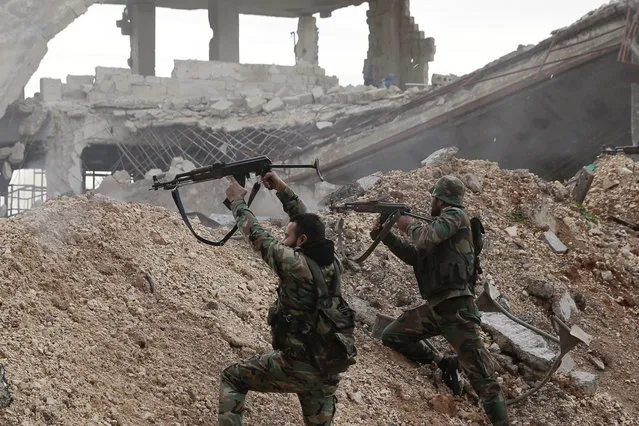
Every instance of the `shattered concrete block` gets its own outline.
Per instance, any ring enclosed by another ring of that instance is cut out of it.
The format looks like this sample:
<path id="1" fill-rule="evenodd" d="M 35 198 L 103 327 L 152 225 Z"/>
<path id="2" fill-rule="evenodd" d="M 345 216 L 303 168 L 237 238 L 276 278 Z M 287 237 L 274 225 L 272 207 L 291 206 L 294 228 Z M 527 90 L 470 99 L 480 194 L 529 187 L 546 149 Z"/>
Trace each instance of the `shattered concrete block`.
<path id="1" fill-rule="evenodd" d="M 384 99 L 388 96 L 389 92 L 386 88 L 376 88 L 376 89 L 365 92 L 365 100 L 371 101 L 375 101 L 379 100 Z"/>
<path id="2" fill-rule="evenodd" d="M 40 81 L 40 93 L 44 102 L 54 102 L 61 101 L 62 97 L 62 83 L 60 79 L 42 78 Z"/>
<path id="3" fill-rule="evenodd" d="M 284 109 L 285 105 L 281 98 L 277 97 L 269 101 L 265 106 L 264 104 L 263 111 L 266 113 L 270 113 Z"/>
<path id="4" fill-rule="evenodd" d="M 261 112 L 263 108 L 266 104 L 267 102 L 265 99 L 261 98 L 247 98 L 246 101 L 246 107 L 249 113 L 253 113 L 253 114 Z"/>
<path id="5" fill-rule="evenodd" d="M 570 373 L 571 381 L 576 387 L 580 389 L 585 393 L 589 395 L 594 395 L 597 390 L 597 376 L 591 373 L 586 372 L 582 371 L 574 371 Z"/>
<path id="6" fill-rule="evenodd" d="M 461 177 L 462 181 L 466 187 L 470 190 L 475 193 L 481 193 L 483 187 L 481 181 L 476 175 L 472 174 L 466 174 Z"/>
<path id="7" fill-rule="evenodd" d="M 526 364 L 539 371 L 547 371 L 559 352 L 559 348 L 552 342 L 545 340 L 542 336 L 511 320 L 502 313 L 490 312 L 482 312 L 482 327 L 491 335 L 503 351 L 515 355 Z"/>
<path id="8" fill-rule="evenodd" d="M 566 354 L 562 359 L 562 361 L 559 367 L 558 368 L 557 372 L 562 373 L 568 373 L 574 370 L 577 366 L 576 362 L 574 360 L 571 356 L 570 354 Z"/>
<path id="9" fill-rule="evenodd" d="M 614 278 L 614 276 L 611 271 L 607 270 L 603 271 L 601 271 L 600 275 L 603 281 L 609 282 L 613 280 Z"/>
<path id="10" fill-rule="evenodd" d="M 3 162 L 2 171 L 2 175 L 5 180 L 10 181 L 12 177 L 13 171 L 12 167 L 7 161 Z"/>
<path id="11" fill-rule="evenodd" d="M 342 91 L 342 87 L 338 85 L 336 85 L 327 90 L 326 94 L 330 95 L 332 94 L 336 94 Z"/>
<path id="12" fill-rule="evenodd" d="M 12 147 L 2 147 L 4 148 L 0 148 L 0 160 L 4 160 L 8 158 L 11 153 L 12 149 Z"/>
<path id="13" fill-rule="evenodd" d="M 548 300 L 552 298 L 555 292 L 555 288 L 554 284 L 546 281 L 540 280 L 530 280 L 525 290 L 531 295 L 544 299 Z"/>
<path id="14" fill-rule="evenodd" d="M 456 156 L 458 152 L 458 148 L 453 146 L 454 147 L 449 147 L 440 149 L 434 152 L 429 156 L 425 159 L 420 162 L 423 167 L 431 167 L 438 166 L 448 161 L 452 158 Z"/>
<path id="15" fill-rule="evenodd" d="M 504 232 L 505 231 L 511 238 L 513 238 L 517 237 L 517 226 L 510 226 L 512 227 L 505 228 Z"/>
<path id="16" fill-rule="evenodd" d="M 311 95 L 312 93 L 314 103 L 319 103 L 320 98 L 325 95 L 324 89 L 321 87 L 316 87 L 312 90 Z"/>
<path id="17" fill-rule="evenodd" d="M 573 314 L 578 312 L 578 309 L 574 300 L 568 291 L 565 291 L 562 296 L 553 302 L 552 307 L 553 312 L 558 318 L 564 322 L 568 322 Z"/>
<path id="18" fill-rule="evenodd" d="M 333 126 L 333 123 L 331 122 L 323 121 L 315 123 L 318 130 L 323 130 L 327 128 L 329 128 Z"/>
<path id="19" fill-rule="evenodd" d="M 381 174 L 379 173 L 374 173 L 374 174 L 358 179 L 356 182 L 360 187 L 363 191 L 367 191 L 371 189 L 381 181 Z"/>
<path id="20" fill-rule="evenodd" d="M 23 143 L 19 142 L 12 147 L 11 153 L 8 160 L 11 164 L 16 165 L 22 164 L 24 160 L 25 146 Z"/>
<path id="21" fill-rule="evenodd" d="M 310 92 L 305 94 L 302 94 L 294 96 L 288 97 L 282 99 L 286 105 L 297 106 L 307 105 L 313 103 L 313 96 Z"/>
<path id="22" fill-rule="evenodd" d="M 221 100 L 210 106 L 211 115 L 219 117 L 226 117 L 231 112 L 233 107 L 233 103 L 227 100 Z"/>
<path id="23" fill-rule="evenodd" d="M 20 123 L 19 130 L 20 135 L 25 136 L 35 136 L 42 128 L 44 124 L 49 116 L 49 112 L 39 106 L 33 109 L 35 110 Z"/>
<path id="24" fill-rule="evenodd" d="M 547 231 L 542 234 L 542 239 L 549 244 L 555 253 L 563 254 L 568 251 L 568 247 L 564 245 L 554 233 L 550 231 Z"/>

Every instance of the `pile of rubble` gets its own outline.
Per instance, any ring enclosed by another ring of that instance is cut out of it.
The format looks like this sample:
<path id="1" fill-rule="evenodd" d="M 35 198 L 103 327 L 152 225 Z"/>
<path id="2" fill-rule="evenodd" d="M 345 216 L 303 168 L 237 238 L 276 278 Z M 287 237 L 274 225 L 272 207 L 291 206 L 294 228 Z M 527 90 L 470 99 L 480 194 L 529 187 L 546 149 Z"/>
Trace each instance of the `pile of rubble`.
<path id="1" fill-rule="evenodd" d="M 265 320 L 268 303 L 275 297 L 276 279 L 243 239 L 236 238 L 220 249 L 197 244 L 175 212 L 159 207 L 118 202 L 104 196 L 90 194 L 72 198 L 60 197 L 16 218 L 0 220 L 0 324 L 3 331 L 0 346 L 0 364 L 4 365 L 12 403 L 0 412 L 0 424 L 149 424 L 154 423 L 215 424 L 219 372 L 234 360 L 269 350 L 269 333 Z M 513 425 L 534 419 L 540 424 L 632 424 L 637 414 L 637 385 L 631 381 L 637 368 L 636 352 L 637 306 L 632 294 L 639 269 L 639 241 L 637 235 L 621 225 L 597 219 L 595 214 L 571 204 L 562 184 L 545 182 L 526 171 L 502 171 L 493 163 L 454 159 L 409 173 L 389 173 L 367 188 L 366 199 L 385 197 L 410 203 L 418 211 L 426 212 L 430 201 L 427 190 L 441 174 L 458 173 L 473 190 L 467 194 L 469 212 L 481 215 L 488 232 L 483 261 L 485 279 L 493 281 L 507 297 L 511 311 L 526 321 L 550 332 L 548 314 L 561 308 L 562 299 L 571 298 L 575 305 L 566 318 L 596 338 L 590 347 L 573 350 L 574 371 L 561 373 L 537 395 L 512 408 Z M 485 424 L 485 417 L 470 394 L 455 400 L 431 366 L 415 366 L 370 336 L 376 313 L 396 314 L 419 301 L 411 271 L 381 246 L 362 266 L 349 262 L 343 289 L 358 313 L 359 362 L 348 371 L 340 387 L 336 424 L 362 425 L 415 424 Z M 499 374 L 509 398 L 523 393 L 539 379 L 538 367 L 488 331 L 483 337 L 500 364 Z M 301 414 L 294 396 L 250 394 L 246 422 L 252 424 L 297 424 Z M 367 233 L 374 218 L 350 214 L 341 232 L 334 232 L 341 251 L 353 256 L 371 243 Z M 540 236 L 551 231 L 568 247 L 566 254 L 556 254 Z M 195 221 L 197 232 L 219 238 L 225 230 L 208 230 Z M 326 214 L 330 229 L 336 231 L 340 217 Z M 597 172 L 606 174 L 610 164 L 603 160 Z M 268 225 L 279 238 L 283 229 Z M 435 342 L 446 351 L 442 340 Z"/>

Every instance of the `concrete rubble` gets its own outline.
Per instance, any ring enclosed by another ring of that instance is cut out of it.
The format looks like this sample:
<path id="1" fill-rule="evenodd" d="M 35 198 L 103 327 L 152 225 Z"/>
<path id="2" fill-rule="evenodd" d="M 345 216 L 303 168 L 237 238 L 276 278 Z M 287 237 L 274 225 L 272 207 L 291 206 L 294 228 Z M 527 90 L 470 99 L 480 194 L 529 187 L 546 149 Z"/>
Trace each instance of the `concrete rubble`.
<path id="1" fill-rule="evenodd" d="M 597 376 L 593 374 L 587 372 L 581 371 L 572 371 L 570 375 L 572 383 L 586 394 L 591 395 L 595 394 L 597 390 Z"/>

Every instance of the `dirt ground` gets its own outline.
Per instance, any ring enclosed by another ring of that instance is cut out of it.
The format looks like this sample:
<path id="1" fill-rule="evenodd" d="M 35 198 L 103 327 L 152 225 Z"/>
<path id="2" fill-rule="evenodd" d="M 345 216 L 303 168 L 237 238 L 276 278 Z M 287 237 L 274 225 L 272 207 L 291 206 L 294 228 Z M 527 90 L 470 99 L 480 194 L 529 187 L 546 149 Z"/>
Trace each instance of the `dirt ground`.
<path id="1" fill-rule="evenodd" d="M 62 197 L 17 217 L 0 221 L 0 364 L 4 364 L 14 403 L 0 413 L 1 425 L 186 425 L 215 424 L 220 370 L 241 358 L 271 350 L 265 311 L 275 295 L 276 279 L 242 238 L 233 238 L 225 247 L 215 248 L 197 244 L 175 212 L 147 205 L 118 202 L 103 196 L 89 194 L 72 198 Z M 407 173 L 391 172 L 366 197 L 385 196 L 412 204 L 416 211 L 428 212 L 430 197 L 426 190 L 440 174 L 474 175 L 482 184 L 481 192 L 467 194 L 469 212 L 480 214 L 487 228 L 487 243 L 482 261 L 485 271 L 508 298 L 512 311 L 549 331 L 550 304 L 526 293 L 529 282 L 540 279 L 566 286 L 580 302 L 581 310 L 571 321 L 595 337 L 590 348 L 580 347 L 572 352 L 579 369 L 598 374 L 598 393 L 588 396 L 572 385 L 568 376 L 559 374 L 537 395 L 510 409 L 513 425 L 587 425 L 636 424 L 639 417 L 637 314 L 636 290 L 639 285 L 639 236 L 628 228 L 605 219 L 612 213 L 637 221 L 638 174 L 626 157 L 609 157 L 599 161 L 596 179 L 584 209 L 570 202 L 563 184 L 545 182 L 525 171 L 505 172 L 492 163 L 454 159 L 442 166 Z M 370 337 L 370 320 L 363 319 L 357 331 L 359 361 L 344 376 L 338 394 L 336 425 L 444 425 L 485 424 L 485 416 L 470 395 L 454 399 L 431 366 L 416 366 Z M 346 297 L 361 301 L 369 309 L 395 315 L 419 302 L 412 272 L 381 246 L 361 268 L 350 268 L 343 279 Z M 302 421 L 298 403 L 292 395 L 249 394 L 246 425 L 297 425 Z M 352 255 L 366 248 L 372 215 L 325 215 L 332 229 L 340 217 L 345 217 L 344 252 Z M 534 380 L 502 371 L 499 375 L 510 398 L 526 390 Z M 538 237 L 545 229 L 552 229 L 570 249 L 565 255 L 557 255 Z M 511 238 L 503 229 L 517 225 L 517 237 Z M 612 177 L 620 183 L 608 189 L 604 177 Z M 606 363 L 603 372 L 593 365 L 593 357 Z M 489 335 L 483 335 L 487 345 L 497 352 Z M 282 228 L 271 229 L 281 237 Z"/>

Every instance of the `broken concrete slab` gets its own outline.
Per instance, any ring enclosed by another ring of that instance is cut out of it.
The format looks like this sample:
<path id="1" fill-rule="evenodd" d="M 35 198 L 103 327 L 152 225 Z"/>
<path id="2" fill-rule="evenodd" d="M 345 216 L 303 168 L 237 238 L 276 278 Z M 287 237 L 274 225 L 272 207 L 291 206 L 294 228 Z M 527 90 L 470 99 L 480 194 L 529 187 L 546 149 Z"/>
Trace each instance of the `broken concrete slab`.
<path id="1" fill-rule="evenodd" d="M 440 165 L 448 161 L 455 156 L 456 156 L 459 150 L 458 148 L 453 146 L 454 147 L 449 147 L 440 149 L 434 152 L 425 159 L 420 162 L 423 167 L 432 167 Z"/>
<path id="2" fill-rule="evenodd" d="M 549 244 L 555 253 L 563 254 L 568 251 L 568 247 L 563 244 L 559 239 L 556 234 L 550 231 L 547 231 L 542 234 L 542 239 Z"/>
<path id="3" fill-rule="evenodd" d="M 514 355 L 526 364 L 537 370 L 544 371 L 548 370 L 559 353 L 559 349 L 555 343 L 548 341 L 538 334 L 523 326 L 513 321 L 503 314 L 495 312 L 482 312 L 482 327 L 489 333 L 490 333 L 503 351 Z"/>
<path id="4" fill-rule="evenodd" d="M 512 238 L 518 237 L 517 236 L 517 226 L 510 226 L 512 227 L 505 228 L 504 231 Z"/>
<path id="5" fill-rule="evenodd" d="M 13 171 L 12 167 L 9 163 L 5 161 L 2 166 L 2 176 L 5 180 L 10 181 L 12 177 Z"/>
<path id="6" fill-rule="evenodd" d="M 126 184 L 131 183 L 131 176 L 127 171 L 123 170 L 118 170 L 120 171 L 116 171 L 112 176 L 116 181 L 117 182 L 121 184 Z"/>
<path id="7" fill-rule="evenodd" d="M 566 354 L 562 359 L 562 360 L 557 370 L 558 373 L 568 373 L 574 370 L 577 366 L 576 362 L 574 360 L 571 356 L 570 354 Z"/>
<path id="8" fill-rule="evenodd" d="M 597 376 L 591 373 L 586 372 L 582 371 L 574 371 L 570 373 L 571 381 L 574 385 L 588 395 L 594 395 L 597 390 Z"/>
<path id="9" fill-rule="evenodd" d="M 247 98 L 246 101 L 246 107 L 249 113 L 255 114 L 261 112 L 263 108 L 267 103 L 266 99 L 260 98 Z"/>
<path id="10" fill-rule="evenodd" d="M 21 165 L 24 160 L 25 149 L 25 145 L 23 143 L 19 142 L 12 147 L 11 153 L 8 160 L 11 164 L 16 165 Z"/>
<path id="11" fill-rule="evenodd" d="M 42 128 L 44 124 L 49 116 L 49 112 L 39 106 L 33 109 L 35 110 L 20 123 L 19 130 L 20 135 L 25 136 L 33 136 L 37 134 Z"/>
<path id="12" fill-rule="evenodd" d="M 578 309 L 574 300 L 568 291 L 565 291 L 558 299 L 553 302 L 552 307 L 553 313 L 561 320 L 566 323 L 569 321 L 573 314 L 578 312 Z"/>
<path id="13" fill-rule="evenodd" d="M 371 189 L 381 181 L 381 174 L 379 173 L 375 173 L 373 174 L 359 179 L 355 182 L 361 187 L 363 191 L 367 191 Z"/>
<path id="14" fill-rule="evenodd" d="M 263 111 L 266 113 L 270 113 L 284 109 L 285 105 L 281 98 L 277 97 L 276 97 L 263 106 Z"/>
<path id="15" fill-rule="evenodd" d="M 221 100 L 211 105 L 209 109 L 212 115 L 218 117 L 225 117 L 229 115 L 232 110 L 234 105 L 233 103 L 227 100 Z"/>

